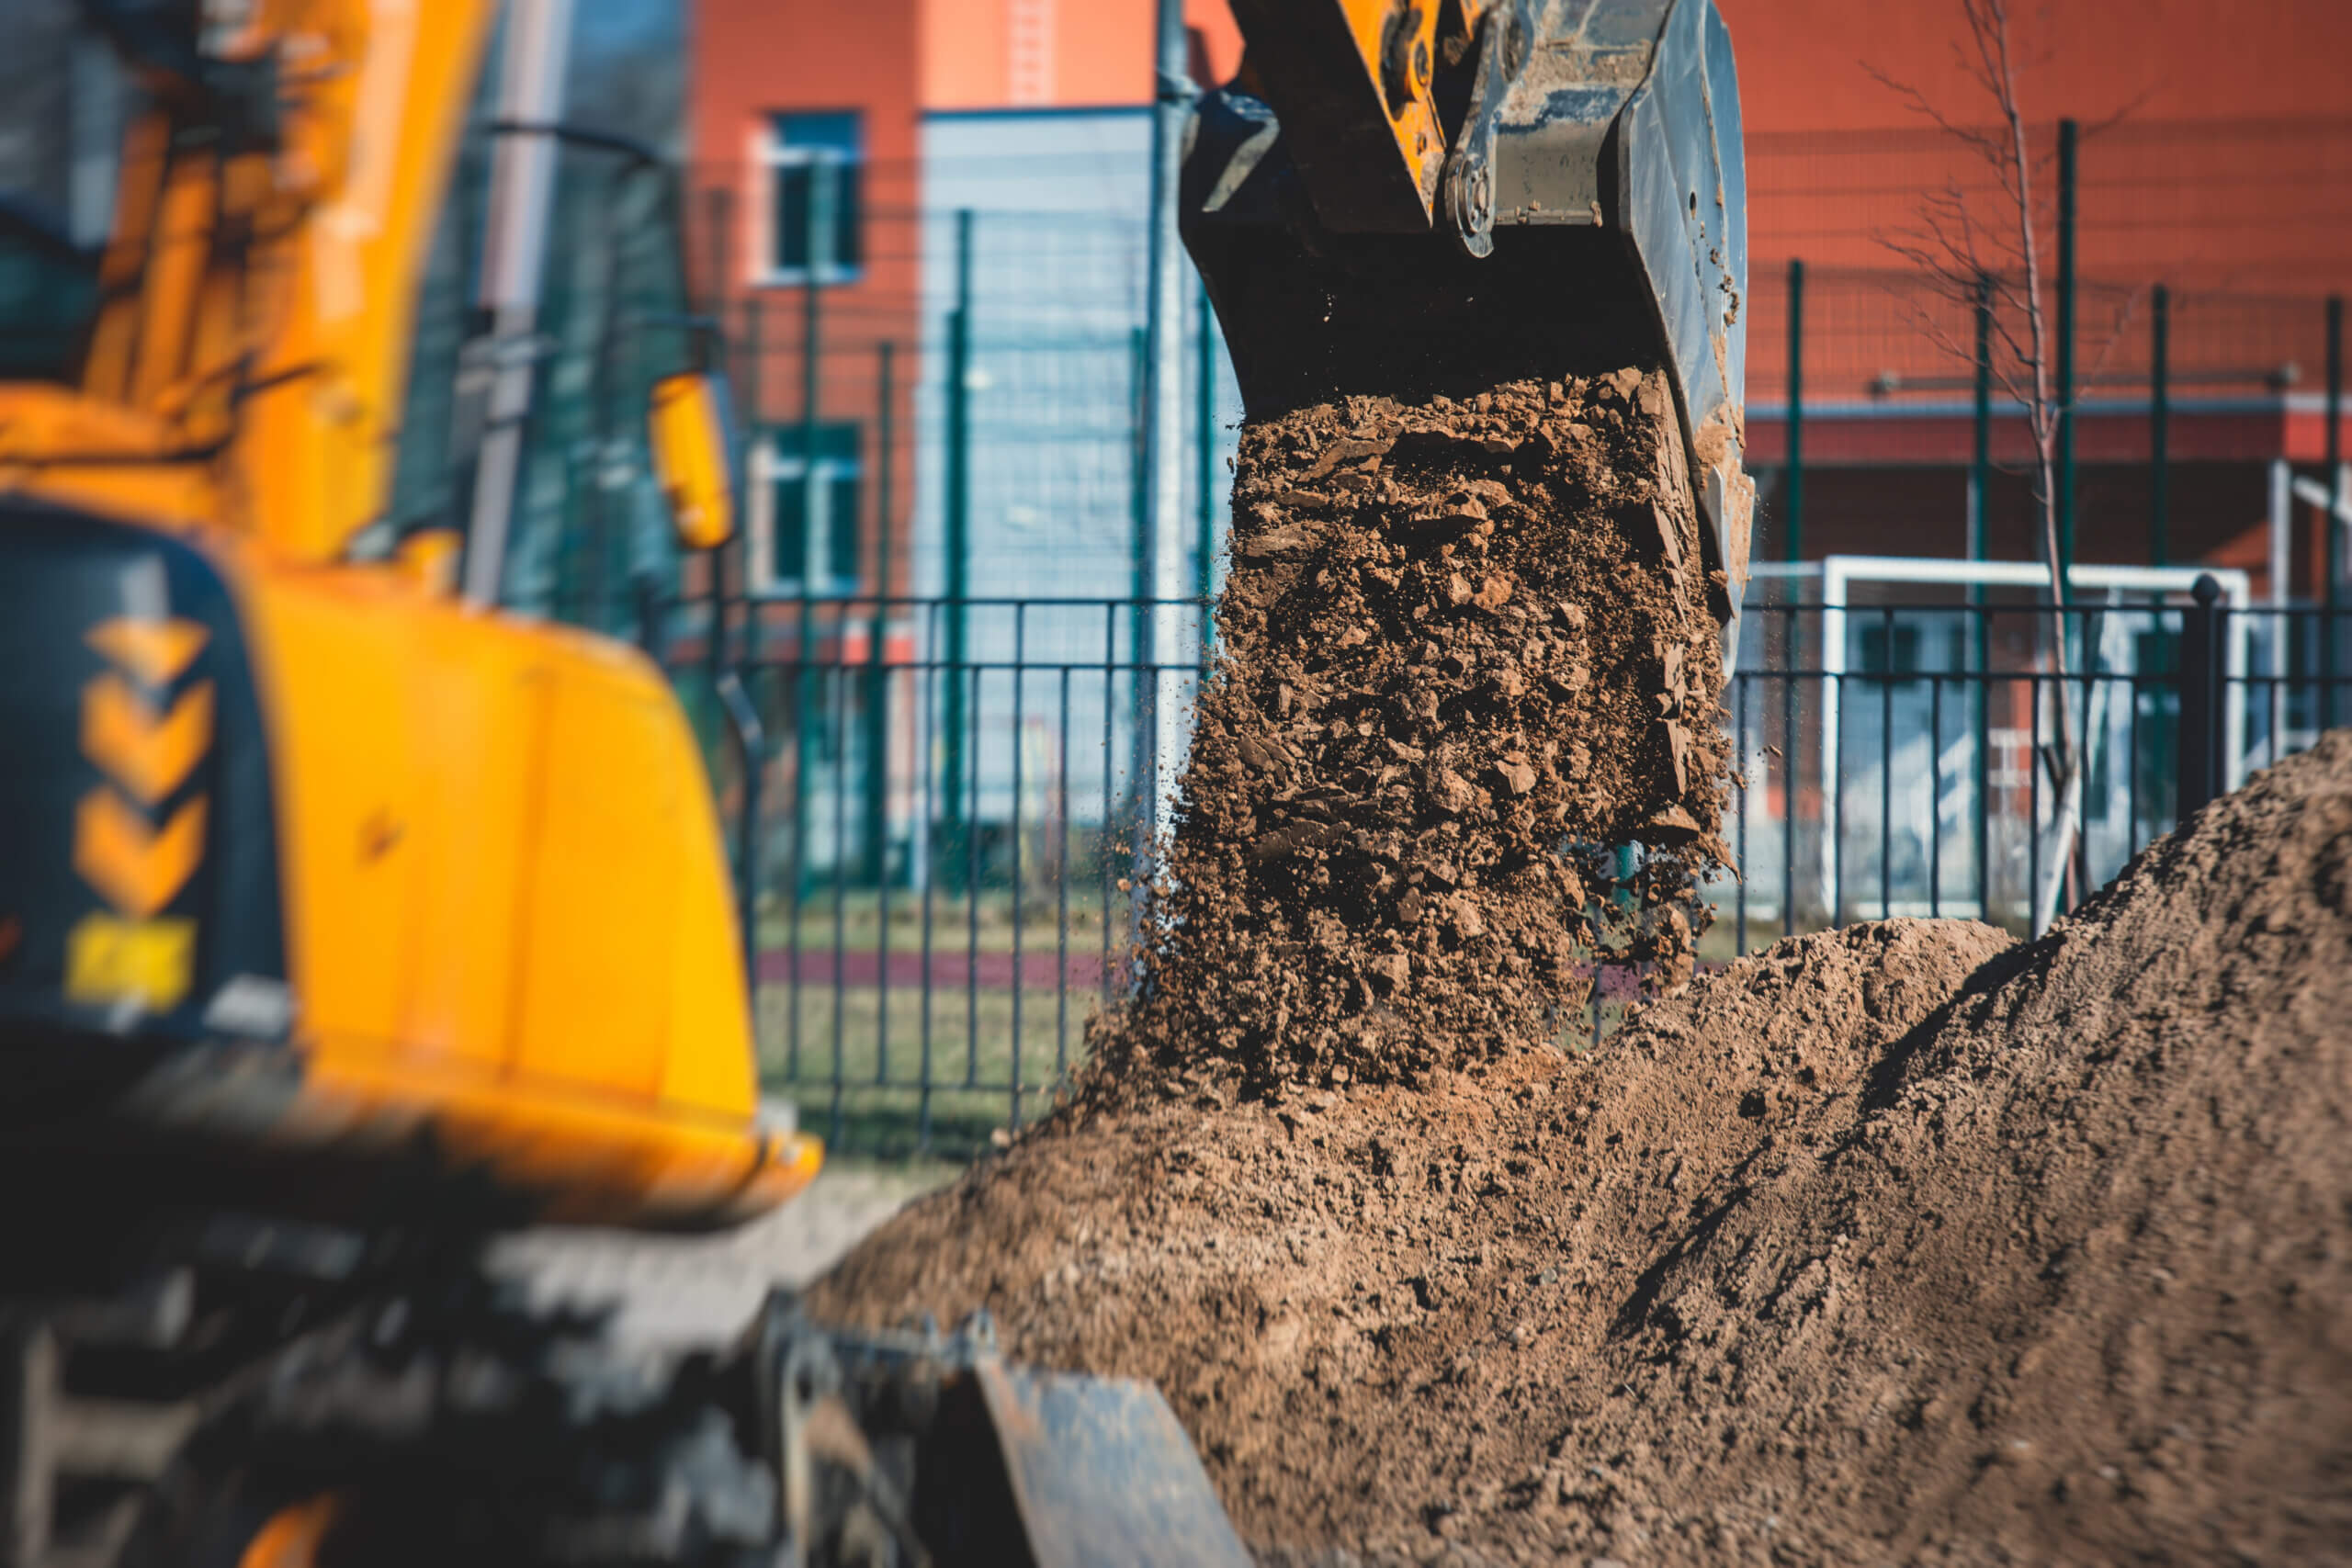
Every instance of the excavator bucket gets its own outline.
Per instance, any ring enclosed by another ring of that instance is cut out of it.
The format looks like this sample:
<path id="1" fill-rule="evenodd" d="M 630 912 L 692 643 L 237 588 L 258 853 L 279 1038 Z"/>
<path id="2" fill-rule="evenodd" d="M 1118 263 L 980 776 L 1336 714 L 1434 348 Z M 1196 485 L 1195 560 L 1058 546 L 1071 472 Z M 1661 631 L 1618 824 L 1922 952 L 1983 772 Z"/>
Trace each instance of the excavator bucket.
<path id="1" fill-rule="evenodd" d="M 1710 0 L 1233 0 L 1248 49 L 1237 80 L 1203 96 L 1179 186 L 1182 231 L 1222 321 L 1248 412 L 1254 418 L 1342 395 L 1473 392 L 1504 380 L 1637 365 L 1662 367 L 1671 380 L 1710 564 L 1725 574 L 1713 608 L 1728 629 L 1747 576 L 1753 492 L 1742 471 L 1747 245 L 1744 168 L 1736 83 L 1728 30 Z"/>
<path id="2" fill-rule="evenodd" d="M 1171 1568 L 1247 1568 L 1251 1561 L 1219 1503 L 1189 1439 L 1158 1390 L 1140 1382 L 1014 1369 L 986 1358 L 953 1387 L 943 1409 L 927 1470 L 948 1479 L 963 1498 L 961 1512 L 973 1528 L 957 1540 L 933 1540 L 938 1563 L 1015 1562 L 1010 1543 L 1019 1542 L 1034 1568 L 1080 1568 L 1108 1562 Z M 976 1549 L 967 1555 L 956 1550 L 967 1540 Z"/>
<path id="3" fill-rule="evenodd" d="M 758 1325 L 758 1383 L 770 1391 L 770 1445 L 780 1476 L 785 1534 L 811 1563 L 869 1560 L 949 1568 L 1073 1568 L 1114 1563 L 1148 1568 L 1247 1568 L 1250 1562 L 1188 1438 L 1161 1394 L 1148 1382 L 1007 1366 L 998 1355 L 992 1321 L 979 1313 L 948 1336 L 933 1327 L 858 1333 L 811 1323 L 788 1291 L 771 1296 Z M 897 1554 L 852 1551 L 860 1532 L 896 1543 Z"/>

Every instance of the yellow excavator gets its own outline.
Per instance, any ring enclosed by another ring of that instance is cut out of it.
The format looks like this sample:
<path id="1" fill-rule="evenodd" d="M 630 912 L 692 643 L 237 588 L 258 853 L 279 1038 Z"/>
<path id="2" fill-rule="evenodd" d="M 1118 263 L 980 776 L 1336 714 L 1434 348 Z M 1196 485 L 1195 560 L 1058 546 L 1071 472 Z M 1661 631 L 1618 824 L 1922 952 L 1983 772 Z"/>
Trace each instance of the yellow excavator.
<path id="1" fill-rule="evenodd" d="M 711 329 L 685 303 L 674 175 L 653 150 L 564 113 L 567 0 L 81 0 L 70 62 L 77 83 L 111 61 L 104 147 L 72 149 L 74 201 L 104 203 L 91 237 L 32 202 L 0 197 L 0 1568 L 414 1563 L 1245 1563 L 1248 1560 L 1170 1409 L 1148 1386 L 1005 1366 L 985 1319 L 855 1336 L 811 1323 L 779 1292 L 732 1347 L 660 1359 L 611 1347 L 592 1316 L 532 1307 L 482 1269 L 487 1242 L 526 1224 L 719 1227 L 791 1199 L 817 1172 L 819 1147 L 760 1098 L 738 910 L 699 747 L 660 668 L 608 630 L 634 568 L 564 583 L 543 536 L 594 514 L 594 560 L 711 549 L 732 531 L 731 435 Z M 1673 369 L 1692 465 L 1734 579 L 1746 559 L 1736 457 L 1742 198 L 1728 48 L 1708 0 L 1236 0 L 1250 49 L 1242 81 L 1204 99 L 1182 189 L 1188 237 L 1217 298 L 1252 406 L 1408 375 L 1608 347 Z M 566 159 L 599 166 L 579 231 L 550 240 Z M 559 253 L 573 292 L 561 343 L 541 289 Z M 651 507 L 673 542 L 656 548 L 631 521 Z"/>
<path id="2" fill-rule="evenodd" d="M 741 933 L 699 747 L 661 670 L 631 646 L 531 613 L 534 497 L 583 469 L 625 521 L 633 491 L 651 492 L 687 549 L 722 542 L 733 514 L 724 391 L 682 290 L 674 177 L 647 148 L 560 115 L 570 6 L 556 0 L 92 0 L 83 31 L 119 63 L 110 218 L 96 247 L 16 202 L 0 218 L 25 333 L 0 393 L 0 1564 L 407 1562 L 1244 1561 L 1180 1427 L 1149 1388 L 1003 1367 L 982 1323 L 854 1338 L 809 1325 L 780 1294 L 735 1348 L 662 1367 L 605 1347 L 590 1321 L 528 1310 L 479 1268 L 485 1239 L 529 1222 L 707 1228 L 764 1211 L 806 1187 L 820 1151 L 759 1097 Z M 538 289 L 558 261 L 569 288 L 602 289 L 592 351 L 588 457 L 534 403 L 558 334 Z M 550 242 L 563 161 L 589 164 L 587 252 Z"/>

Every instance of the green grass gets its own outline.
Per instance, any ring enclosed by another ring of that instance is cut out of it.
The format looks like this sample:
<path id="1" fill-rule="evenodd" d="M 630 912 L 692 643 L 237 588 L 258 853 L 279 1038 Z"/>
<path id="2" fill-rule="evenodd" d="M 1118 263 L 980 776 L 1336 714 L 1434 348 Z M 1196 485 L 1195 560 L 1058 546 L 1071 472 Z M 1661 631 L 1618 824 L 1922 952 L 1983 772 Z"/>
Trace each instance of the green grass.
<path id="1" fill-rule="evenodd" d="M 875 951 L 882 929 L 880 895 L 873 888 L 849 888 L 841 895 L 839 920 L 843 945 L 850 950 Z M 930 897 L 933 951 L 963 952 L 974 944 L 972 900 L 935 889 Z M 1055 951 L 1060 909 L 1054 887 L 1026 890 L 1020 926 L 1023 947 L 1031 953 Z M 803 894 L 797 921 L 802 951 L 831 951 L 835 940 L 835 894 L 830 886 L 819 886 Z M 980 952 L 1008 952 L 1013 945 L 1012 899 L 1009 889 L 984 889 L 978 897 L 977 947 Z M 1068 910 L 1070 950 L 1074 953 L 1100 952 L 1103 922 L 1098 886 L 1071 886 Z M 923 894 L 895 888 L 890 893 L 887 948 L 893 953 L 919 953 L 922 942 Z M 758 923 L 760 947 L 767 953 L 789 948 L 795 923 L 788 900 L 769 893 L 761 898 Z M 1114 946 L 1133 918 L 1131 897 L 1113 886 L 1109 914 Z"/>
<path id="2" fill-rule="evenodd" d="M 930 1005 L 931 1078 L 926 1140 L 922 993 L 911 987 L 847 988 L 838 1002 L 830 985 L 804 984 L 798 1001 L 798 1056 L 796 1072 L 791 1055 L 793 1000 L 788 985 L 772 982 L 761 989 L 759 1036 L 764 1086 L 796 1102 L 803 1127 L 858 1152 L 890 1158 L 922 1152 L 956 1158 L 979 1150 L 1013 1118 L 1013 992 L 981 989 L 975 1008 L 962 987 L 934 988 Z M 1097 1000 L 1094 990 L 1072 988 L 1059 1022 L 1053 990 L 1028 989 L 1020 997 L 1020 1118 L 1028 1121 L 1043 1111 L 1062 1064 L 1074 1066 L 1082 1053 L 1085 1023 Z M 888 1009 L 887 1040 L 883 1032 L 883 998 Z M 836 1106 L 837 1059 L 842 1087 Z"/>

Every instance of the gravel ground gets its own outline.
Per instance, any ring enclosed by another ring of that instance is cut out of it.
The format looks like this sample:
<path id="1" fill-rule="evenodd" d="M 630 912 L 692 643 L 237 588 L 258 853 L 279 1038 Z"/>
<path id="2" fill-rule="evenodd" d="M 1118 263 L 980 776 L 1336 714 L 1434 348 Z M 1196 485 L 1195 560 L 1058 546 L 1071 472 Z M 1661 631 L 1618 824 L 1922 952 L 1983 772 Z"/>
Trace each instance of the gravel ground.
<path id="1" fill-rule="evenodd" d="M 959 1168 L 951 1165 L 868 1165 L 830 1162 L 807 1192 L 773 1214 L 724 1235 L 688 1237 L 647 1235 L 617 1231 L 548 1228 L 527 1233 L 501 1245 L 491 1259 L 493 1270 L 527 1280 L 536 1303 L 618 1307 L 612 1331 L 619 1341 L 649 1348 L 724 1341 L 741 1330 L 771 1285 L 804 1287 L 905 1203 L 954 1179 Z"/>

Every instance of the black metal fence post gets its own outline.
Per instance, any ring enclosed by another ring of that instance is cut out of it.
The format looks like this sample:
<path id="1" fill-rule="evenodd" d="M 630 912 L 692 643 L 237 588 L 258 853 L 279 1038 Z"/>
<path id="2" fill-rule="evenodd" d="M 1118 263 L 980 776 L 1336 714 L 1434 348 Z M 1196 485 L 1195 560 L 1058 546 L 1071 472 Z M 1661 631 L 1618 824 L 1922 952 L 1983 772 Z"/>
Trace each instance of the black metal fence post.
<path id="1" fill-rule="evenodd" d="M 2169 360 L 2170 297 L 2168 288 L 2160 284 L 2153 289 L 2151 322 L 2150 415 L 2151 463 L 2150 559 L 2154 566 L 2167 565 L 2169 551 L 2169 422 L 2170 412 Z"/>
<path id="2" fill-rule="evenodd" d="M 967 601 L 969 596 L 969 527 L 971 414 L 969 400 L 975 214 L 967 208 L 956 213 L 955 304 L 948 317 L 946 344 L 944 517 L 946 614 L 944 618 L 945 662 L 952 673 L 944 687 L 944 807 L 936 863 L 951 869 L 961 862 L 954 852 L 965 829 L 960 783 L 964 773 L 967 725 L 962 668 L 967 659 Z"/>
<path id="3" fill-rule="evenodd" d="M 2055 377 L 2054 394 L 2057 419 L 2056 502 L 2059 559 L 2054 565 L 2052 586 L 2055 601 L 2062 607 L 2069 601 L 2071 570 L 2075 558 L 2076 526 L 2075 378 L 2077 122 L 2065 118 L 2058 125 L 2058 182 Z M 2066 629 L 2062 619 L 2058 631 L 2063 639 Z"/>
<path id="4" fill-rule="evenodd" d="M 1803 378 L 1804 265 L 1801 259 L 1792 259 L 1788 271 L 1788 337 L 1786 457 L 1784 482 L 1784 559 L 1792 562 L 1803 559 L 1803 515 L 1804 463 L 1803 448 L 1804 424 L 1804 393 Z"/>
<path id="5" fill-rule="evenodd" d="M 886 340 L 877 344 L 875 450 L 876 536 L 874 551 L 873 608 L 869 632 L 867 690 L 863 706 L 864 739 L 863 873 L 867 885 L 882 888 L 888 874 L 889 688 L 887 651 L 889 620 L 894 524 L 895 397 L 894 344 Z"/>
<path id="6" fill-rule="evenodd" d="M 2220 585 L 2211 574 L 2200 574 L 2192 589 L 2192 604 L 2185 611 L 2180 660 L 2180 691 L 2177 773 L 2177 817 L 2182 823 L 2222 792 L 2225 695 L 2222 659 L 2222 614 L 2219 607 Z"/>
<path id="7" fill-rule="evenodd" d="M 2326 502 L 2320 523 L 2324 543 L 2319 558 L 2324 577 L 2322 588 L 2320 727 L 2332 728 L 2336 721 L 2336 694 L 2338 668 L 2338 624 L 2336 615 L 2343 568 L 2342 524 L 2337 514 L 2344 505 L 2341 436 L 2344 391 L 2343 297 L 2330 295 L 2325 305 L 2325 348 L 2324 448 Z"/>

